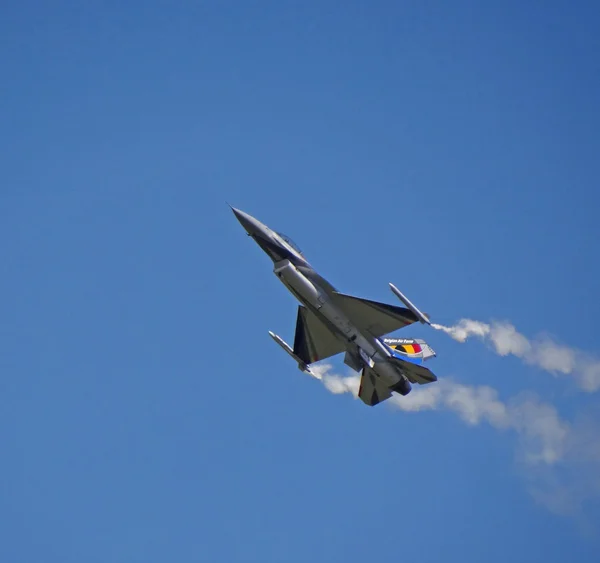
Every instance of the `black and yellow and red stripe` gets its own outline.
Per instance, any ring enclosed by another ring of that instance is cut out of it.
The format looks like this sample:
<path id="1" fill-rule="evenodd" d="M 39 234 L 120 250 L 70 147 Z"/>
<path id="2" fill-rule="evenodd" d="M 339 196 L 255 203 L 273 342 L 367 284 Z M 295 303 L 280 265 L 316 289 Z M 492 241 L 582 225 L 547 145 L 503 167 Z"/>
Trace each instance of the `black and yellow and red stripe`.
<path id="1" fill-rule="evenodd" d="M 399 351 L 409 354 L 417 354 L 422 352 L 421 344 L 416 343 L 410 344 L 404 344 L 393 346 L 393 348 Z"/>

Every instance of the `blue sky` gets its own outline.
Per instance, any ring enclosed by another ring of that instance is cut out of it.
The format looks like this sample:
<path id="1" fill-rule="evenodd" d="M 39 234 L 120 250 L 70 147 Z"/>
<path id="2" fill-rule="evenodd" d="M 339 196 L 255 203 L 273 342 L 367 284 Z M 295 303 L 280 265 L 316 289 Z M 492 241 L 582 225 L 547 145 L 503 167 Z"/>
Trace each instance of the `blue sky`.
<path id="1" fill-rule="evenodd" d="M 7 4 L 1 9 L 0 226 L 2 260 L 0 334 L 0 442 L 3 460 L 0 487 L 0 560 L 10 562 L 299 561 L 538 561 L 597 561 L 600 508 L 593 489 L 573 516 L 555 513 L 531 494 L 542 477 L 519 461 L 519 436 L 483 423 L 471 426 L 447 410 L 406 413 L 382 405 L 371 409 L 347 395 L 335 396 L 299 371 L 266 334 L 270 329 L 293 341 L 297 304 L 272 274 L 270 261 L 245 234 L 224 202 L 228 201 L 294 238 L 317 269 L 344 292 L 394 303 L 386 283 L 392 281 L 439 323 L 451 324 L 461 318 L 510 321 L 528 338 L 542 333 L 598 356 L 597 330 L 600 150 L 599 10 L 594 2 L 405 2 L 234 2 L 24 3 Z M 431 366 L 441 379 L 493 387 L 505 403 L 525 391 L 552 405 L 569 425 L 595 419 L 600 397 L 581 391 L 570 377 L 555 377 L 473 340 L 462 345 L 419 325 L 405 335 L 426 338 L 439 354 Z M 579 467 L 565 466 L 558 475 L 568 487 L 579 478 Z M 597 445 L 598 427 L 584 426 Z M 333 369 L 347 373 L 337 358 Z"/>

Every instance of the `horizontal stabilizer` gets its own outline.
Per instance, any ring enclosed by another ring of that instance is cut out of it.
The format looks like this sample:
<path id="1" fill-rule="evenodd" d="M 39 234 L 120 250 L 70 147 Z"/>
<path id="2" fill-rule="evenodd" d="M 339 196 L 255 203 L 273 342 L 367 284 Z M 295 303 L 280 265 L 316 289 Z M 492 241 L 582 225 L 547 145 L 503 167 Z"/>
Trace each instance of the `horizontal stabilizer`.
<path id="1" fill-rule="evenodd" d="M 365 368 L 362 373 L 361 381 L 358 396 L 364 403 L 370 406 L 373 406 L 391 397 L 392 395 L 391 391 L 387 385 L 382 382 L 382 381 L 373 370 L 369 368 Z"/>
<path id="2" fill-rule="evenodd" d="M 408 380 L 412 383 L 425 384 L 437 381 L 437 377 L 426 367 L 403 360 L 397 357 L 393 357 L 389 359 L 398 367 L 399 367 Z"/>

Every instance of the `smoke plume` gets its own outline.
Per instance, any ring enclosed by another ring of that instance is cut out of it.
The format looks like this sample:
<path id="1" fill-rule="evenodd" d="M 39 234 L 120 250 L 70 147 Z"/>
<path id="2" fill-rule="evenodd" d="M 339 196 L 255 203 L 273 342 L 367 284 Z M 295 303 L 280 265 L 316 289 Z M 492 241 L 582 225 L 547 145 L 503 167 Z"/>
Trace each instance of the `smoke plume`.
<path id="1" fill-rule="evenodd" d="M 540 336 L 531 341 L 522 334 L 518 332 L 512 324 L 504 322 L 493 322 L 489 324 L 469 319 L 462 319 L 455 325 L 449 327 L 437 324 L 432 324 L 433 328 L 444 332 L 460 343 L 464 343 L 469 337 L 474 336 L 491 344 L 496 353 L 502 356 L 513 355 L 521 359 L 527 364 L 535 366 L 555 375 L 562 374 L 572 376 L 580 388 L 588 392 L 594 392 L 600 389 L 600 360 L 580 350 L 557 343 L 548 336 Z"/>
<path id="2" fill-rule="evenodd" d="M 558 514 L 581 515 L 582 505 L 591 498 L 600 497 L 600 437 L 598 421 L 579 421 L 573 424 L 562 419 L 554 406 L 541 400 L 534 393 L 522 393 L 506 401 L 500 399 L 497 391 L 489 386 L 472 386 L 446 379 L 430 385 L 416 387 L 406 396 L 394 395 L 383 404 L 405 412 L 431 411 L 442 410 L 453 413 L 470 427 L 485 423 L 500 431 L 513 431 L 517 438 L 517 458 L 524 468 L 529 490 L 535 500 Z M 329 364 L 311 365 L 325 387 L 334 394 L 347 393 L 357 398 L 361 378 L 358 374 L 343 376 L 335 373 Z"/>
<path id="3" fill-rule="evenodd" d="M 563 457 L 566 438 L 569 432 L 569 425 L 561 419 L 553 406 L 542 402 L 534 395 L 522 395 L 506 403 L 501 401 L 496 390 L 488 386 L 474 386 L 466 385 L 446 379 L 433 384 L 414 388 L 408 396 L 394 395 L 385 403 L 398 409 L 409 412 L 428 410 L 446 410 L 452 412 L 469 425 L 474 426 L 484 422 L 500 430 L 510 429 L 516 432 L 520 440 L 520 454 L 527 463 L 551 465 Z M 332 372 L 332 366 L 327 364 L 311 366 L 328 390 L 335 394 L 349 393 L 357 398 L 360 382 L 360 375 L 341 376 Z"/>

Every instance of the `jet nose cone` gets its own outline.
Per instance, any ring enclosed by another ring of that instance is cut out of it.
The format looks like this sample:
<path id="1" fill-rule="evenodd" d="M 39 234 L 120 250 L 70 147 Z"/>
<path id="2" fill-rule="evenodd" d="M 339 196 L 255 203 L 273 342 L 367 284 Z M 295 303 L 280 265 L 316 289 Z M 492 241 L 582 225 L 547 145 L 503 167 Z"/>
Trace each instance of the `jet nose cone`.
<path id="1" fill-rule="evenodd" d="M 240 223 L 248 233 L 250 235 L 256 234 L 262 230 L 261 228 L 262 226 L 255 218 L 248 214 L 238 209 L 231 207 L 234 214 Z"/>

